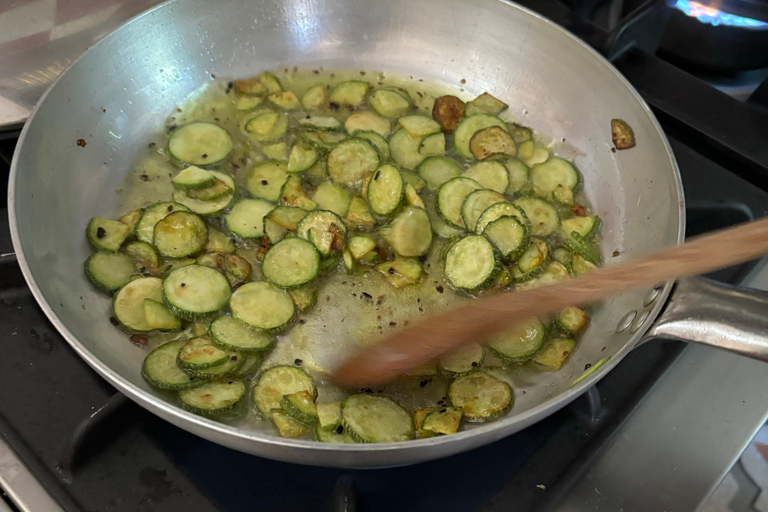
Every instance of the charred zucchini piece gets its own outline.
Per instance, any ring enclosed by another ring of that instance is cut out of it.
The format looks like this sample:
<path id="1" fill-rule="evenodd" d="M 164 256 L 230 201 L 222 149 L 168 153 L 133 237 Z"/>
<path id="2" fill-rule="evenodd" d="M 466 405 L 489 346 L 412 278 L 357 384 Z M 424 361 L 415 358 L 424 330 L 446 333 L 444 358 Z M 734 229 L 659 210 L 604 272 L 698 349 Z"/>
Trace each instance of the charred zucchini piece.
<path id="1" fill-rule="evenodd" d="M 459 123 L 465 116 L 465 104 L 455 96 L 447 95 L 436 98 L 432 112 L 432 117 L 438 122 L 444 133 L 451 134 Z"/>

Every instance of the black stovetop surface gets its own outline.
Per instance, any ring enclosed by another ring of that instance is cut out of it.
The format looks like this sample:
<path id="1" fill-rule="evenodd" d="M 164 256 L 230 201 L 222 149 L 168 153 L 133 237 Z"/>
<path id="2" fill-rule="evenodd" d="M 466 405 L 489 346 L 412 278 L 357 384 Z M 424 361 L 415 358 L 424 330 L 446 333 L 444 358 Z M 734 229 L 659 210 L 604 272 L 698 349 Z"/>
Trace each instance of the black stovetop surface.
<path id="1" fill-rule="evenodd" d="M 571 406 L 521 432 L 490 445 L 441 460 L 400 468 L 353 471 L 299 466 L 250 456 L 210 443 L 154 417 L 120 395 L 81 360 L 46 319 L 25 284 L 12 252 L 6 209 L 0 216 L 0 433 L 66 511 L 247 511 L 414 510 L 475 511 L 538 510 L 552 498 L 601 446 L 682 350 L 682 344 L 663 341 L 646 344 L 626 357 L 613 372 Z M 537 2 L 531 6 L 575 32 L 610 57 L 647 99 L 667 131 L 681 170 L 687 201 L 688 235 L 699 234 L 768 214 L 768 193 L 760 189 L 768 184 L 767 111 L 737 102 L 652 56 L 643 37 L 633 48 L 622 52 L 604 41 L 605 34 L 586 26 L 553 2 Z M 752 265 L 747 265 L 718 272 L 714 277 L 727 282 L 739 282 Z M 0 141 L 0 155 L 7 157 L 15 141 Z M 696 107 L 699 101 L 707 101 L 707 116 Z M 0 167 L 0 180 L 7 179 L 7 168 Z"/>

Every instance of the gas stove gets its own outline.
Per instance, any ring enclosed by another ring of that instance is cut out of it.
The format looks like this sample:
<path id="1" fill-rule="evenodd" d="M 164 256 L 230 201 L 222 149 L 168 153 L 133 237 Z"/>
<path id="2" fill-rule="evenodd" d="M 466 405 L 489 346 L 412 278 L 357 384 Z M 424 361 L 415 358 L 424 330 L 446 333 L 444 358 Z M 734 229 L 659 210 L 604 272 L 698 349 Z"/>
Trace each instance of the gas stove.
<path id="1" fill-rule="evenodd" d="M 196 437 L 144 411 L 117 392 L 86 365 L 56 332 L 35 302 L 15 262 L 4 202 L 0 224 L 0 486 L 5 493 L 0 509 L 45 512 L 108 510 L 266 511 L 301 510 L 369 511 L 438 509 L 448 511 L 697 510 L 767 417 L 768 397 L 764 392 L 768 365 L 708 348 L 667 341 L 650 342 L 630 354 L 615 370 L 571 406 L 518 434 L 470 452 L 409 467 L 356 471 L 298 466 L 244 455 Z M 745 102 L 727 95 L 700 77 L 721 71 L 693 69 L 661 50 L 668 20 L 682 12 L 660 2 L 638 3 L 575 1 L 568 5 L 552 0 L 527 0 L 526 6 L 570 30 L 608 57 L 642 94 L 664 126 L 681 169 L 687 203 L 688 237 L 768 215 L 768 81 L 760 83 L 761 70 L 752 71 L 752 85 L 738 85 Z M 45 86 L 88 45 L 155 1 L 92 0 L 76 3 L 52 0 L 0 6 L 0 51 L 0 158 L 0 181 L 7 180 L 8 167 L 18 130 Z M 722 281 L 768 289 L 768 268 L 760 261 L 721 271 L 711 276 Z"/>

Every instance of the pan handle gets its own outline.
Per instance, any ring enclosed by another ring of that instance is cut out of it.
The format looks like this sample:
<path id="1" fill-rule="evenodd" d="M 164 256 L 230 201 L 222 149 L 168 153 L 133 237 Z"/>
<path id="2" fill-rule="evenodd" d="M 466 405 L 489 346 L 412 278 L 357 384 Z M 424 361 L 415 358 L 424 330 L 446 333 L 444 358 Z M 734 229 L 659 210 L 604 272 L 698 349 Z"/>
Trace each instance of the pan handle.
<path id="1" fill-rule="evenodd" d="M 760 290 L 735 287 L 699 277 L 680 279 L 676 284 L 664 309 L 653 325 L 647 331 L 643 341 L 656 338 L 661 338 L 700 343 L 721 348 L 757 359 L 768 362 L 768 292 Z"/>

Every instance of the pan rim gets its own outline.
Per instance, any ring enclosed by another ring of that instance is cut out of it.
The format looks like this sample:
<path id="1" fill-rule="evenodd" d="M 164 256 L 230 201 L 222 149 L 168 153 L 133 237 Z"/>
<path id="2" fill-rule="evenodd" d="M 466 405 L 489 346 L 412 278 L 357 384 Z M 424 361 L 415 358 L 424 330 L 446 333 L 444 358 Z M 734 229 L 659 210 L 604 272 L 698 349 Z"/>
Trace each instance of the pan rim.
<path id="1" fill-rule="evenodd" d="M 480 446 L 515 433 L 537 422 L 573 401 L 610 371 L 632 350 L 637 346 L 666 303 L 674 282 L 670 281 L 664 284 L 643 328 L 639 330 L 597 371 L 577 385 L 527 410 L 481 426 L 452 435 L 394 443 L 348 445 L 319 443 L 315 441 L 288 439 L 231 426 L 190 413 L 168 401 L 138 387 L 107 366 L 81 343 L 60 319 L 48 303 L 36 281 L 22 247 L 22 239 L 17 224 L 15 192 L 19 157 L 27 134 L 40 108 L 61 79 L 95 48 L 110 41 L 130 23 L 184 0 L 168 0 L 135 16 L 103 38 L 70 64 L 47 89 L 35 106 L 20 134 L 10 170 L 8 190 L 8 209 L 12 242 L 19 266 L 35 299 L 47 317 L 77 354 L 93 369 L 121 392 L 139 405 L 177 426 L 209 439 L 215 437 L 217 443 L 256 455 L 311 465 L 347 467 L 374 467 L 409 464 L 417 455 L 403 457 L 401 461 L 386 462 L 388 454 L 405 451 L 432 455 L 421 460 L 439 458 Z M 656 118 L 644 100 L 629 82 L 610 62 L 580 39 L 555 23 L 520 5 L 504 0 L 492 0 L 513 9 L 517 9 L 566 36 L 612 72 L 641 105 L 664 146 L 671 166 L 678 198 L 678 229 L 676 245 L 683 243 L 685 230 L 685 201 L 682 182 L 677 162 L 668 140 Z M 349 458 L 356 454 L 379 454 L 381 463 L 367 459 L 359 464 Z M 267 453 L 271 448 L 279 451 L 279 457 Z M 309 460 L 303 460 L 308 451 L 316 454 Z M 338 455 L 338 461 L 323 457 L 331 454 Z M 200 431 L 209 431 L 216 436 L 204 436 Z M 236 440 L 247 442 L 246 448 L 240 445 Z M 453 444 L 455 450 L 445 449 Z"/>

